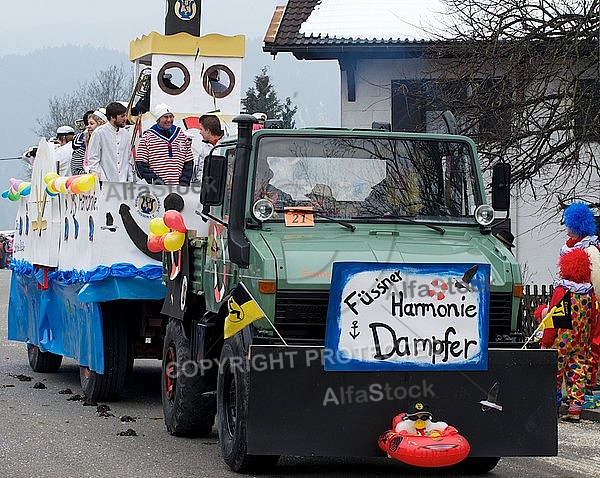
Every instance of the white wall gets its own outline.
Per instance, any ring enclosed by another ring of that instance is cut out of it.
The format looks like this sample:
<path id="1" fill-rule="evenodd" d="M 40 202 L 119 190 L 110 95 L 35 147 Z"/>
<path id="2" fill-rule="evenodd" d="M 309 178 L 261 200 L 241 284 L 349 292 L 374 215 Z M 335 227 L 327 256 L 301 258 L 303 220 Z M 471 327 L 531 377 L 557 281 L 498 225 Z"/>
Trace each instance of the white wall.
<path id="1" fill-rule="evenodd" d="M 342 127 L 353 128 L 370 128 L 373 122 L 391 122 L 392 105 L 391 100 L 391 80 L 402 79 L 423 79 L 422 64 L 420 60 L 358 60 L 355 73 L 356 89 L 356 102 L 348 102 L 348 93 L 346 72 L 342 70 L 341 79 L 341 97 Z"/>

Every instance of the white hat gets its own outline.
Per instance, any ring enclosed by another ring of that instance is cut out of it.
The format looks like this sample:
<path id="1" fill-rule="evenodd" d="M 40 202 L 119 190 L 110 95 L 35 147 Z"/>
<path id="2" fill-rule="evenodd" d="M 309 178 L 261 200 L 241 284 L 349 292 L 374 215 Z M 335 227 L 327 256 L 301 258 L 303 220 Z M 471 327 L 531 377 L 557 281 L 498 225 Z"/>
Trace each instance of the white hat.
<path id="1" fill-rule="evenodd" d="M 157 120 L 161 117 L 166 114 L 173 114 L 170 107 L 167 104 L 161 103 L 156 106 L 154 111 L 153 113 L 154 115 Z"/>
<path id="2" fill-rule="evenodd" d="M 258 120 L 263 122 L 267 119 L 267 115 L 264 113 L 257 112 L 252 115 Z"/>
<path id="3" fill-rule="evenodd" d="M 57 135 L 60 134 L 73 134 L 75 133 L 74 129 L 70 126 L 61 126 L 56 130 Z"/>
<path id="4" fill-rule="evenodd" d="M 102 120 L 106 123 L 108 122 L 108 120 L 106 116 L 102 111 L 98 110 L 97 110 L 93 112 L 93 114 Z"/>

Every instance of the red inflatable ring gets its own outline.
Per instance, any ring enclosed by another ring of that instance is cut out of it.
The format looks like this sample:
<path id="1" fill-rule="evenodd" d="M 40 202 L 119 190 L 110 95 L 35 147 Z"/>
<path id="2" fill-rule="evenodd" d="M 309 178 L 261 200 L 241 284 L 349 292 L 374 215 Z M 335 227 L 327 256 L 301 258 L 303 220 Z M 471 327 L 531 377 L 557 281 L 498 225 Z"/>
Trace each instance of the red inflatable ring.
<path id="1" fill-rule="evenodd" d="M 452 426 L 448 426 L 438 435 L 415 435 L 409 434 L 405 431 L 397 432 L 391 429 L 385 432 L 378 438 L 378 445 L 388 456 L 410 465 L 420 467 L 443 467 L 453 465 L 465 459 L 470 451 L 470 446 L 467 440 Z"/>

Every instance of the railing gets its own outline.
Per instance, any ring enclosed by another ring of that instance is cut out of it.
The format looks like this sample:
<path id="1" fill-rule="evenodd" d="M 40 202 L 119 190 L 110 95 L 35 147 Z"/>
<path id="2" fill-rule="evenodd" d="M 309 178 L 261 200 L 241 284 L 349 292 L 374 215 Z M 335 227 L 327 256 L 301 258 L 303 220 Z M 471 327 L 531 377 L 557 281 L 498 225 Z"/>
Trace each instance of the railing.
<path id="1" fill-rule="evenodd" d="M 534 317 L 534 310 L 541 304 L 549 304 L 554 289 L 552 285 L 525 285 L 519 311 L 520 317 L 519 317 L 523 332 L 527 338 L 530 336 L 538 326 L 538 323 Z"/>

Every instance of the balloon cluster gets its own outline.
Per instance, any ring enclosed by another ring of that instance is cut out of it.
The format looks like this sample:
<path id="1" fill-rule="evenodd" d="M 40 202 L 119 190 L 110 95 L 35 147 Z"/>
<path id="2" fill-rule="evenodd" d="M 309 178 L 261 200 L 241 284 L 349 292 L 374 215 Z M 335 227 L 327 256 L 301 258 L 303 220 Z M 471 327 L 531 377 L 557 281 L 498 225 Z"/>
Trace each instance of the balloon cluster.
<path id="1" fill-rule="evenodd" d="M 51 196 L 55 196 L 60 193 L 67 194 L 77 194 L 89 192 L 95 186 L 95 176 L 92 174 L 86 174 L 67 177 L 58 175 L 57 173 L 49 172 L 44 177 L 44 181 L 46 184 L 46 192 Z"/>
<path id="2" fill-rule="evenodd" d="M 8 190 L 4 191 L 1 195 L 3 198 L 7 198 L 12 201 L 16 201 L 20 199 L 21 196 L 26 196 L 30 194 L 31 190 L 31 182 L 25 181 L 13 178 L 9 178 L 9 183 L 10 185 Z"/>
<path id="3" fill-rule="evenodd" d="M 187 229 L 183 217 L 180 212 L 173 210 L 167 210 L 161 219 L 159 216 L 151 220 L 149 224 L 150 232 L 147 241 L 148 249 L 152 252 L 171 252 L 176 251 L 182 248 L 185 241 Z"/>

